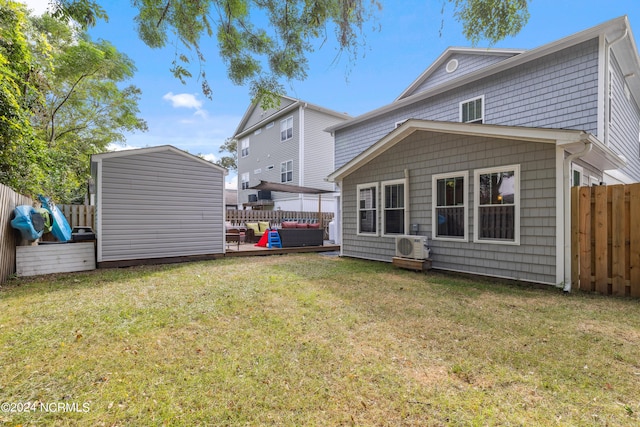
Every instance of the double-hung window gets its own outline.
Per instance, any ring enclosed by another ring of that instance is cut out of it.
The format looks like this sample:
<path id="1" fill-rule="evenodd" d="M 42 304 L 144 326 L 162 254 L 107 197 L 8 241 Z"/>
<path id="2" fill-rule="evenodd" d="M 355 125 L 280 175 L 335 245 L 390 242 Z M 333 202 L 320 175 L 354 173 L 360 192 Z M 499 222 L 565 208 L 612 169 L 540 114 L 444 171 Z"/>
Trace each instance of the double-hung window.
<path id="1" fill-rule="evenodd" d="M 474 195 L 475 204 L 474 221 L 474 241 L 478 242 L 519 244 L 520 234 L 520 217 L 519 213 L 520 185 L 520 165 L 512 165 L 498 168 L 475 170 L 474 183 L 475 188 Z"/>
<path id="2" fill-rule="evenodd" d="M 293 160 L 288 160 L 290 161 L 282 162 L 281 165 L 281 183 L 293 182 Z"/>
<path id="3" fill-rule="evenodd" d="M 405 218 L 405 211 L 407 198 L 405 193 L 406 187 L 404 178 L 400 180 L 382 182 L 383 210 L 383 234 L 404 234 L 406 229 Z"/>
<path id="4" fill-rule="evenodd" d="M 247 157 L 249 154 L 249 142 L 250 142 L 249 138 L 246 138 L 241 140 L 241 157 Z"/>
<path id="5" fill-rule="evenodd" d="M 475 98 L 464 101 L 460 103 L 460 121 L 464 123 L 478 123 L 482 124 L 484 120 L 484 95 L 479 97 Z"/>
<path id="6" fill-rule="evenodd" d="M 467 229 L 468 205 L 468 171 L 434 175 L 432 179 L 432 192 L 434 199 L 432 217 L 433 230 L 432 230 L 434 238 L 443 240 L 447 239 L 464 240 L 468 239 Z"/>
<path id="7" fill-rule="evenodd" d="M 370 183 L 368 184 L 362 184 L 357 186 L 358 214 L 357 235 L 378 235 L 378 231 L 377 227 L 378 221 L 378 183 Z"/>
<path id="8" fill-rule="evenodd" d="M 285 141 L 293 137 L 293 117 L 290 117 L 286 119 L 280 121 L 280 127 L 281 141 Z"/>
<path id="9" fill-rule="evenodd" d="M 241 189 L 244 190 L 248 189 L 250 185 L 249 184 L 250 179 L 250 175 L 247 171 L 247 173 L 242 173 L 241 176 Z"/>

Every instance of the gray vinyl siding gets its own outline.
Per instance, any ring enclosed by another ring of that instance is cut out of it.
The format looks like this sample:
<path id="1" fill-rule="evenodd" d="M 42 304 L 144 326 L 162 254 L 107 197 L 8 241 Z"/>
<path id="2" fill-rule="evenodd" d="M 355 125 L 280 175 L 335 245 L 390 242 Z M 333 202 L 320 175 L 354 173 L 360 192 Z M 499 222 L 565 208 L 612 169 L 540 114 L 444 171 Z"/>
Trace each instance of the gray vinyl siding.
<path id="1" fill-rule="evenodd" d="M 421 235 L 431 235 L 432 207 L 432 174 L 469 171 L 468 208 L 469 242 L 431 241 L 433 268 L 443 269 L 550 284 L 556 284 L 556 270 L 555 145 L 423 132 L 416 132 L 344 179 L 342 183 L 343 209 L 342 252 L 346 256 L 390 262 L 395 254 L 395 237 L 357 236 L 357 185 L 404 178 L 404 169 L 409 170 L 410 208 L 410 222 L 419 224 Z M 520 164 L 520 245 L 473 243 L 474 169 Z"/>
<path id="2" fill-rule="evenodd" d="M 252 133 L 248 138 L 250 138 L 250 149 L 249 156 L 242 158 L 238 157 L 238 176 L 240 180 L 242 173 L 249 172 L 251 186 L 257 185 L 260 181 L 281 182 L 281 163 L 293 159 L 293 184 L 298 186 L 299 174 L 299 147 L 300 135 L 299 108 L 286 114 L 280 115 L 273 118 L 274 126 L 268 129 L 264 126 L 259 134 Z M 280 122 L 289 117 L 293 117 L 293 137 L 285 141 L 280 141 Z M 249 194 L 257 194 L 257 190 L 242 190 L 239 185 L 238 198 L 239 203 L 247 203 Z M 279 193 L 272 193 L 272 199 L 290 198 L 291 195 Z M 267 169 L 273 164 L 273 169 Z"/>
<path id="3" fill-rule="evenodd" d="M 484 123 L 504 125 L 551 128 L 578 129 L 597 134 L 598 58 L 598 40 L 594 39 L 477 81 L 422 100 L 373 118 L 335 131 L 336 168 L 340 167 L 393 130 L 396 122 L 410 118 L 459 122 L 459 102 L 483 95 L 485 99 Z"/>
<path id="4" fill-rule="evenodd" d="M 266 121 L 265 124 L 269 122 L 267 119 L 277 114 L 281 110 L 294 103 L 296 101 L 291 99 L 281 98 L 279 106 L 275 108 L 270 108 L 264 111 L 259 105 L 254 108 L 246 122 L 243 128 L 238 131 L 242 132 L 245 131 L 258 123 L 262 121 Z"/>
<path id="5" fill-rule="evenodd" d="M 331 134 L 323 130 L 328 127 L 344 120 L 310 109 L 304 109 L 304 115 L 305 119 L 304 130 L 304 176 L 301 185 L 309 187 L 330 190 L 334 190 L 334 184 L 326 182 L 326 178 L 334 169 L 334 163 L 333 159 L 334 147 L 334 141 Z"/>
<path id="6" fill-rule="evenodd" d="M 422 92 L 437 86 L 445 82 L 458 78 L 462 76 L 497 63 L 509 58 L 514 55 L 497 55 L 489 53 L 479 54 L 464 54 L 458 53 L 453 54 L 410 94 L 407 96 Z M 454 72 L 450 73 L 446 71 L 447 63 L 455 58 L 458 62 L 458 67 Z"/>
<path id="7" fill-rule="evenodd" d="M 102 171 L 99 184 L 99 213 L 101 234 L 99 238 L 102 254 L 100 261 L 111 261 L 158 258 L 224 253 L 223 230 L 224 176 L 223 172 L 200 161 L 168 151 L 102 159 Z"/>
<path id="8" fill-rule="evenodd" d="M 609 141 L 609 145 L 612 149 L 626 158 L 628 163 L 627 167 L 620 170 L 636 181 L 640 183 L 640 111 L 637 102 L 631 93 L 627 99 L 624 87 L 624 76 L 617 62 L 614 57 L 611 65 L 613 97 L 612 104 L 612 122 L 610 128 Z"/>

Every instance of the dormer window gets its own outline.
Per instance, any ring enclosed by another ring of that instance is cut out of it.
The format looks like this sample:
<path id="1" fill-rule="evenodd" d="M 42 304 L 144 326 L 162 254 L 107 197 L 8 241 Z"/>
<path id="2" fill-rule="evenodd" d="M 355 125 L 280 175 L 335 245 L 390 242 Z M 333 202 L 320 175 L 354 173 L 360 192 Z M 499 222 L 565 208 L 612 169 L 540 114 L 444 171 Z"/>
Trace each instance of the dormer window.
<path id="1" fill-rule="evenodd" d="M 464 123 L 483 123 L 484 117 L 484 95 L 479 97 L 464 101 L 460 103 L 460 121 Z"/>

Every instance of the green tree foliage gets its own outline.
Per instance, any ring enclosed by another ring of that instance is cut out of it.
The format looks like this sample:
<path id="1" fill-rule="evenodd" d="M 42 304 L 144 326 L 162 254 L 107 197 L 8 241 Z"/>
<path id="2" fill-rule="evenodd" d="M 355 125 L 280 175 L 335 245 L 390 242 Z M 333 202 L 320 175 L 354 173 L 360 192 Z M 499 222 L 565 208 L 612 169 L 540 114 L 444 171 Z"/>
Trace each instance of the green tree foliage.
<path id="1" fill-rule="evenodd" d="M 200 68 L 199 73 L 204 94 L 210 97 L 212 93 L 202 66 L 206 58 L 201 48 L 202 36 L 217 39 L 221 58 L 226 66 L 229 79 L 237 85 L 248 85 L 254 102 L 259 100 L 265 109 L 278 103 L 277 95 L 283 93 L 282 80 L 303 79 L 307 76 L 308 66 L 307 56 L 319 43 L 334 35 L 341 51 L 354 58 L 364 43 L 363 24 L 373 20 L 376 10 L 382 9 L 382 0 L 131 0 L 138 11 L 136 22 L 139 36 L 150 47 L 159 48 L 171 43 L 179 47 L 170 69 L 181 80 L 191 77 L 190 52 L 194 52 Z M 441 0 L 444 8 L 448 4 L 453 4 L 455 17 L 463 24 L 465 36 L 474 44 L 485 38 L 492 44 L 519 31 L 528 20 L 528 0 Z M 73 16 L 78 10 L 78 21 L 91 23 L 87 16 L 100 17 L 106 14 L 91 0 L 53 0 L 62 16 Z"/>
<path id="2" fill-rule="evenodd" d="M 231 155 L 222 157 L 215 163 L 225 168 L 232 170 L 237 170 L 237 140 L 233 138 L 227 138 L 223 144 L 219 147 L 219 153 L 228 153 Z"/>
<path id="3" fill-rule="evenodd" d="M 42 143 L 34 137 L 30 119 L 31 113 L 43 99 L 39 95 L 37 74 L 32 68 L 32 58 L 25 32 L 29 26 L 26 9 L 22 4 L 5 0 L 0 0 L 0 182 L 27 193 L 32 193 L 37 187 L 37 182 L 44 176 L 40 166 L 42 155 Z"/>
<path id="4" fill-rule="evenodd" d="M 89 156 L 106 150 L 110 143 L 124 141 L 124 132 L 146 130 L 146 123 L 137 116 L 140 90 L 133 86 L 121 87 L 136 72 L 133 62 L 106 41 L 92 42 L 82 30 L 61 20 L 48 16 L 29 18 L 23 5 L 14 1 L 0 0 L 0 108 L 0 181 L 26 195 L 47 194 L 58 202 L 65 203 L 82 197 L 89 174 Z"/>
<path id="5" fill-rule="evenodd" d="M 109 143 L 125 141 L 123 133 L 146 129 L 146 123 L 137 116 L 140 90 L 132 85 L 120 89 L 119 85 L 132 77 L 135 71 L 134 63 L 125 55 L 119 52 L 107 41 L 92 42 L 83 32 L 79 33 L 65 23 L 46 15 L 33 19 L 33 39 L 38 41 L 40 48 L 34 56 L 40 69 L 49 84 L 44 92 L 46 103 L 35 115 L 33 121 L 37 137 L 45 141 L 48 154 L 46 164 L 47 176 L 43 183 L 46 192 L 57 199 L 67 201 L 80 197 L 84 191 L 84 184 L 89 176 L 89 155 L 105 151 Z"/>

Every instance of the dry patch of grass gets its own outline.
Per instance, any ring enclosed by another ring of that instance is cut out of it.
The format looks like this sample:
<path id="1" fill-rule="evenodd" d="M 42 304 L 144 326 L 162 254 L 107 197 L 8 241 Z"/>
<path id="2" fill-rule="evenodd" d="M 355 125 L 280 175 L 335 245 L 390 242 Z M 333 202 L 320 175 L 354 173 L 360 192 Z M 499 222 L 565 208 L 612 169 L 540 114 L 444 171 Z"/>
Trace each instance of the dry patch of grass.
<path id="1" fill-rule="evenodd" d="M 0 411 L 0 421 L 10 425 L 463 425 L 637 425 L 640 421 L 640 330 L 639 301 L 579 295 L 563 295 L 557 290 L 519 287 L 434 274 L 425 275 L 395 269 L 391 265 L 312 254 L 249 259 L 230 259 L 190 264 L 99 271 L 14 281 L 0 291 L 0 401 L 35 404 L 35 411 Z"/>

